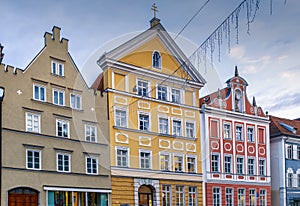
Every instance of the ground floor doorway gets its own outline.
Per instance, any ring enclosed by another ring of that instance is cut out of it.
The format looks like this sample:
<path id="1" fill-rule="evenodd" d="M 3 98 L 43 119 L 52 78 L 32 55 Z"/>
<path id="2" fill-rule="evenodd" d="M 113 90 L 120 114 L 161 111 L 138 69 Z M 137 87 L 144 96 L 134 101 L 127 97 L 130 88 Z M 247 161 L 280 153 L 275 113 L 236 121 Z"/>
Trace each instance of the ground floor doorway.
<path id="1" fill-rule="evenodd" d="M 139 187 L 138 192 L 139 202 L 139 206 L 152 206 L 153 204 L 153 200 L 154 188 L 148 185 L 143 185 Z"/>
<path id="2" fill-rule="evenodd" d="M 8 206 L 38 206 L 38 193 L 37 191 L 30 188 L 23 187 L 19 187 L 11 190 L 8 192 Z"/>

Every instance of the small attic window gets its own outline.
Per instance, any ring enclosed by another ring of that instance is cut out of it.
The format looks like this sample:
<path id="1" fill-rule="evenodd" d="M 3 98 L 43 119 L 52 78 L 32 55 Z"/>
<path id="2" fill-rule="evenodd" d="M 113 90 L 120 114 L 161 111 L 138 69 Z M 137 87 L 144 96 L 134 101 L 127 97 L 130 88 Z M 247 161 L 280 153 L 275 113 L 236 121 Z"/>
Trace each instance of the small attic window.
<path id="1" fill-rule="evenodd" d="M 152 65 L 155 69 L 156 68 L 160 69 L 161 67 L 161 56 L 159 52 L 158 51 L 154 51 L 152 57 Z"/>
<path id="2" fill-rule="evenodd" d="M 283 123 L 284 122 L 279 122 L 279 124 L 289 131 L 294 134 L 296 134 L 296 128 L 287 124 Z"/>

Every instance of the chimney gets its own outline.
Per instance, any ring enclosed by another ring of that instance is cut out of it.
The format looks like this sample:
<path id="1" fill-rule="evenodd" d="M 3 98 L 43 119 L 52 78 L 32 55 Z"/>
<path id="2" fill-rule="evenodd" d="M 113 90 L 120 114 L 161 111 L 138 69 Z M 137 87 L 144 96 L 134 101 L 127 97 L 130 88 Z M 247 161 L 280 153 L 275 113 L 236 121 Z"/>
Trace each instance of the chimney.
<path id="1" fill-rule="evenodd" d="M 4 45 L 3 47 L 0 43 L 0 64 L 1 64 L 4 57 L 4 55 L 3 51 Z"/>

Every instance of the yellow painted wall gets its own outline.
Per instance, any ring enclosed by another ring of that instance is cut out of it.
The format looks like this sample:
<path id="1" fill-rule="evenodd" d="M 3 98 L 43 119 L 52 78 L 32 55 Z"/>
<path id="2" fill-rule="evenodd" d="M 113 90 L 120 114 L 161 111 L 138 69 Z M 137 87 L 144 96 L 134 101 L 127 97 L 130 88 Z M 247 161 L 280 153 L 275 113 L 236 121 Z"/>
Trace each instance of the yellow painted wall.
<path id="1" fill-rule="evenodd" d="M 127 204 L 134 205 L 134 187 L 133 178 L 130 178 L 112 177 L 112 206 L 120 206 L 120 204 Z"/>

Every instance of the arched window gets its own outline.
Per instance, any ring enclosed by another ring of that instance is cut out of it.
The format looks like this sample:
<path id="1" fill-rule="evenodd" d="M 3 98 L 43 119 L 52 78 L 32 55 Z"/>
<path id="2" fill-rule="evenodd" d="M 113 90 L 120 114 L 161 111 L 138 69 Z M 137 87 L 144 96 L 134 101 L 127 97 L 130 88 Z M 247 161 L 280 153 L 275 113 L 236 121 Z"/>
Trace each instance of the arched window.
<path id="1" fill-rule="evenodd" d="M 153 52 L 152 61 L 152 66 L 155 68 L 159 68 L 160 70 L 161 66 L 161 56 L 159 52 L 158 51 L 154 51 L 156 52 Z"/>

